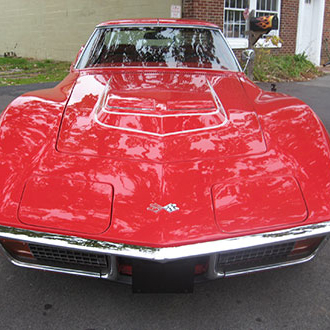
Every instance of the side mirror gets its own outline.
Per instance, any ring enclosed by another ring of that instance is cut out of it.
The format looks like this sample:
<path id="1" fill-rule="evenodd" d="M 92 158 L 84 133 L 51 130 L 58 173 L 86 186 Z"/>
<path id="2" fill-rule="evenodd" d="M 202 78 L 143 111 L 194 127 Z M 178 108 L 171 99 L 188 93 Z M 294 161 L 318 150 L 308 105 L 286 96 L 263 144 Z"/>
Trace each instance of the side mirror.
<path id="1" fill-rule="evenodd" d="M 252 49 L 246 49 L 242 51 L 242 61 L 247 62 L 245 61 L 253 60 L 255 57 L 255 51 Z"/>
<path id="2" fill-rule="evenodd" d="M 75 60 L 73 61 L 70 67 L 70 72 L 73 72 L 74 70 L 75 65 L 76 65 L 79 58 L 85 46 L 83 45 L 80 49 L 76 56 Z"/>
<path id="3" fill-rule="evenodd" d="M 242 61 L 245 62 L 245 66 L 243 70 L 243 72 L 245 72 L 248 65 L 251 60 L 253 61 L 255 57 L 255 51 L 252 49 L 246 49 L 242 51 Z"/>

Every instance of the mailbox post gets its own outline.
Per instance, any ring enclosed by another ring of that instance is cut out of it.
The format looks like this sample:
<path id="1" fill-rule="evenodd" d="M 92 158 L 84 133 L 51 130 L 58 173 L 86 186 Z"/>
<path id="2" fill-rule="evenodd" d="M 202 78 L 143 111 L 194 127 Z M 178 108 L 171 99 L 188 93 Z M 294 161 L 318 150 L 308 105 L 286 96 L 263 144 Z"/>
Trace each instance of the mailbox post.
<path id="1" fill-rule="evenodd" d="M 276 15 L 265 16 L 259 17 L 255 17 L 255 12 L 253 9 L 247 16 L 246 33 L 248 36 L 248 48 L 253 50 L 253 48 L 262 35 L 267 34 L 272 30 L 278 30 L 278 19 Z M 247 65 L 247 75 L 250 79 L 254 79 L 253 78 L 254 56 L 253 58 L 252 56 Z"/>

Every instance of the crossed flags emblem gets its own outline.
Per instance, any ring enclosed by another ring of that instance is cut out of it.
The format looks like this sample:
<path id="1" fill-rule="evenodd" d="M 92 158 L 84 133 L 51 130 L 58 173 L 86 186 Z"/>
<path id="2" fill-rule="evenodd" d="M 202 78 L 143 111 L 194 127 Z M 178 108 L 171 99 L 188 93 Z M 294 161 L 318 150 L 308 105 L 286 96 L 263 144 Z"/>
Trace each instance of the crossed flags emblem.
<path id="1" fill-rule="evenodd" d="M 171 213 L 175 211 L 179 210 L 179 206 L 178 208 L 177 205 L 173 203 L 170 203 L 165 206 L 162 206 L 156 203 L 151 203 L 147 209 L 147 210 L 151 211 L 155 213 L 157 213 L 162 210 L 164 210 L 168 212 L 169 213 Z"/>

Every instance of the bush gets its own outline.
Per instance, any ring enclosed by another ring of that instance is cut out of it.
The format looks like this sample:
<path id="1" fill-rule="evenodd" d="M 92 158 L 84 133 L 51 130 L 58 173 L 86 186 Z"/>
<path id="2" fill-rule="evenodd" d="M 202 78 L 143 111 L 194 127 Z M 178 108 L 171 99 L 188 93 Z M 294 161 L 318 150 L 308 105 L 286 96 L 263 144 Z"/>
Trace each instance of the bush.
<path id="1" fill-rule="evenodd" d="M 307 59 L 306 54 L 290 55 L 272 55 L 270 49 L 260 48 L 256 50 L 256 55 L 254 65 L 254 80 L 265 82 L 292 81 L 301 81 L 311 79 L 323 74 Z"/>

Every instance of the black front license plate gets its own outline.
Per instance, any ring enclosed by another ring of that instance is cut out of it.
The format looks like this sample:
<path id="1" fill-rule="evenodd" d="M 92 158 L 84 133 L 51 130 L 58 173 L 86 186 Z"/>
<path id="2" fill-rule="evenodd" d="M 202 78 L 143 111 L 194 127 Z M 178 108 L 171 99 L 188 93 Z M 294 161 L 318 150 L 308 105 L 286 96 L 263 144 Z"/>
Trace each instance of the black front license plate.
<path id="1" fill-rule="evenodd" d="M 140 260 L 135 260 L 133 263 L 133 293 L 192 293 L 194 285 L 194 273 L 195 263 L 190 260 L 183 260 L 172 262 L 162 263 Z"/>

